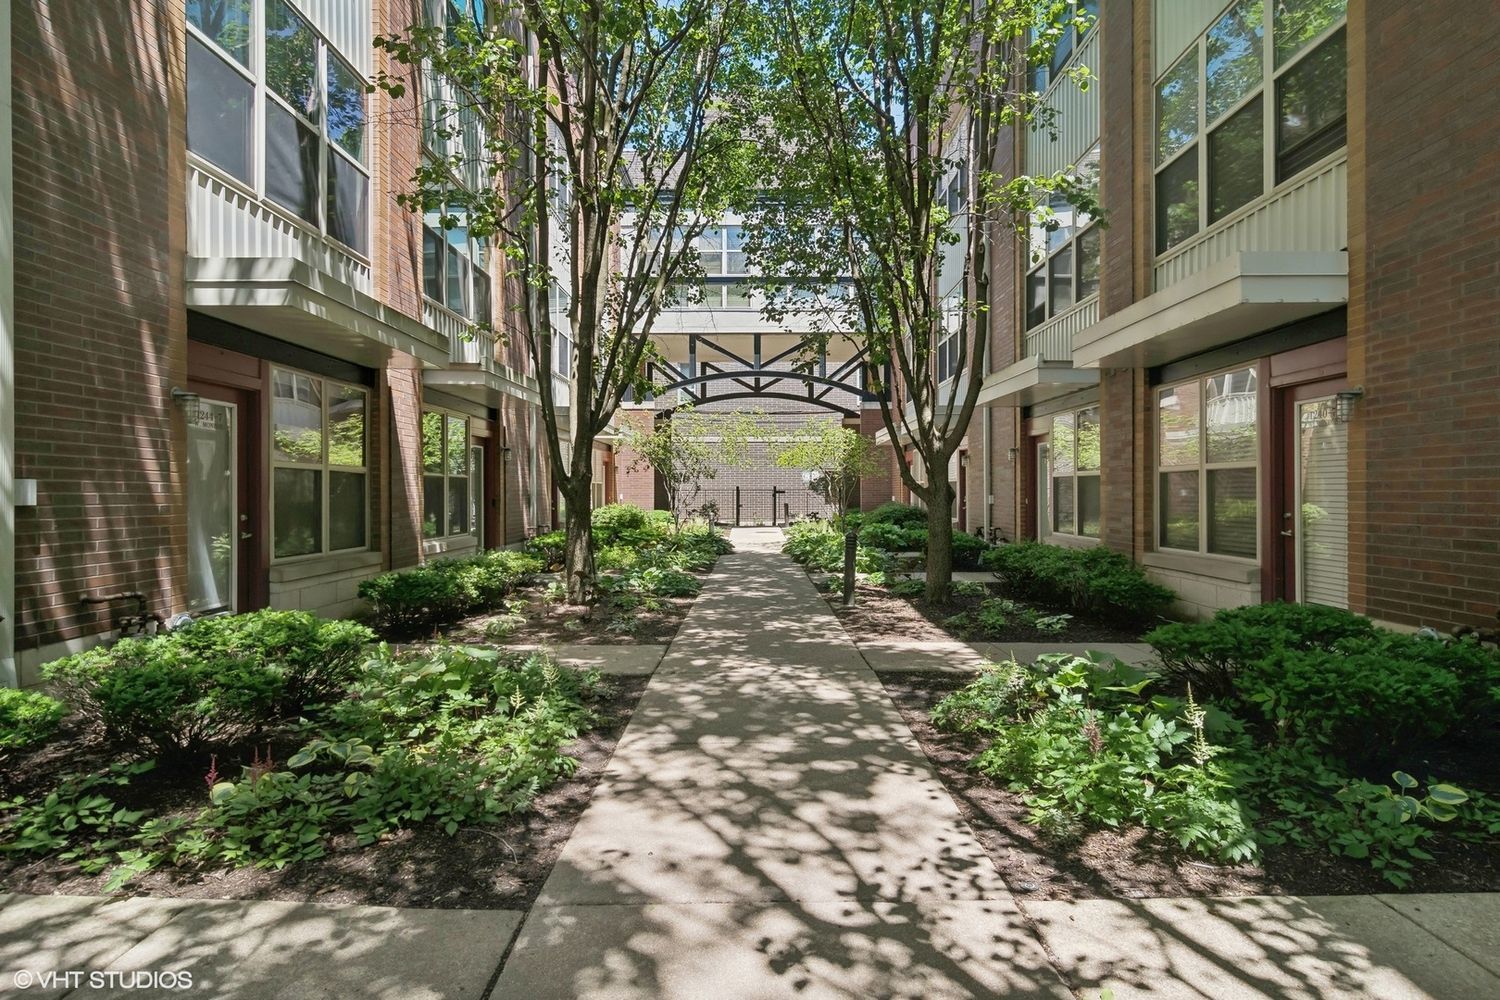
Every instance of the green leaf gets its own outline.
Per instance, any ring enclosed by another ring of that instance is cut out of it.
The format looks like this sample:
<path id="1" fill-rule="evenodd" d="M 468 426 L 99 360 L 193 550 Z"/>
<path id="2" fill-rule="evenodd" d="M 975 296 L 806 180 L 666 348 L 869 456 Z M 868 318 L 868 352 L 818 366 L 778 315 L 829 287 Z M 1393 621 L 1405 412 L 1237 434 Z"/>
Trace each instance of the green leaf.
<path id="1" fill-rule="evenodd" d="M 237 787 L 235 782 L 217 782 L 212 788 L 210 792 L 210 801 L 215 805 L 221 805 L 230 799 L 234 794 Z"/>
<path id="2" fill-rule="evenodd" d="M 1417 780 L 1405 772 L 1400 770 L 1393 772 L 1392 777 L 1401 788 L 1410 789 L 1418 787 Z"/>
<path id="3" fill-rule="evenodd" d="M 1450 784 L 1436 784 L 1428 786 L 1428 795 L 1431 800 L 1445 805 L 1454 806 L 1461 805 L 1469 800 L 1469 795 L 1462 789 Z"/>
<path id="4" fill-rule="evenodd" d="M 287 767 L 293 769 L 300 768 L 313 762 L 316 755 L 305 749 L 295 753 L 288 758 L 286 762 Z"/>

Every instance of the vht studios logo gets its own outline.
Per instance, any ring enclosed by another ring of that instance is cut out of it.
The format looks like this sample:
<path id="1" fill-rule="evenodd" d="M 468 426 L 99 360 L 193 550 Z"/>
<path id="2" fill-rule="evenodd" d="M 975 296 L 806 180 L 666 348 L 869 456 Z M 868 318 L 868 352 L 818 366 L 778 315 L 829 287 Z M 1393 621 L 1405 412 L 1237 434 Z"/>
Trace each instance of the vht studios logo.
<path id="1" fill-rule="evenodd" d="M 18 970 L 11 977 L 17 989 L 70 990 L 82 988 L 120 990 L 187 990 L 193 988 L 193 975 L 190 971 L 112 970 L 46 970 L 42 971 Z"/>

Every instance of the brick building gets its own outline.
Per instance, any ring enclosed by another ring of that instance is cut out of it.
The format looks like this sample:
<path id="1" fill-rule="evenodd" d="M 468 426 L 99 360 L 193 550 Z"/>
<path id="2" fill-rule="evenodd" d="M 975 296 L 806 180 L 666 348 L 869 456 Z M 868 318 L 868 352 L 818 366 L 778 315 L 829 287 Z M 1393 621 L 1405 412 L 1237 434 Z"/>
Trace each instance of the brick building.
<path id="1" fill-rule="evenodd" d="M 1223 607 L 1282 598 L 1346 607 L 1401 626 L 1493 623 L 1500 600 L 1500 303 L 1500 155 L 1493 140 L 1500 99 L 1500 10 L 1488 4 L 1463 9 L 1357 0 L 1108 0 L 1092 30 L 1063 41 L 1051 66 L 1035 69 L 1035 83 L 1058 114 L 1058 139 L 1033 133 L 1017 138 L 1015 156 L 1028 174 L 1075 168 L 1097 175 L 1106 225 L 1054 204 L 1062 224 L 997 272 L 993 359 L 969 441 L 990 440 L 968 482 L 970 522 L 1066 546 L 1106 545 L 1130 555 L 1181 596 L 1179 612 L 1198 617 Z M 1096 79 L 1081 89 L 1065 70 L 1085 64 Z M 1461 24 L 1467 43 L 1457 56 L 1450 39 Z"/>
<path id="2" fill-rule="evenodd" d="M 431 127 L 436 103 L 414 85 L 401 100 L 363 90 L 378 69 L 401 72 L 371 45 L 374 34 L 401 31 L 425 17 L 423 0 L 152 0 L 91 4 L 16 0 L 1 15 L 0 200 L 6 248 L 0 287 L 0 681 L 34 683 L 38 664 L 106 636 L 135 602 L 90 599 L 135 592 L 154 614 L 294 606 L 333 615 L 355 611 L 360 580 L 435 556 L 515 543 L 555 522 L 542 449 L 535 374 L 520 346 L 474 330 L 489 319 L 503 332 L 509 318 L 495 250 L 466 232 L 407 212 L 394 201 L 424 157 L 442 157 L 450 140 Z M 485 5 L 451 1 L 435 16 L 484 18 Z M 455 185 L 492 184 L 479 170 L 452 179 Z"/>

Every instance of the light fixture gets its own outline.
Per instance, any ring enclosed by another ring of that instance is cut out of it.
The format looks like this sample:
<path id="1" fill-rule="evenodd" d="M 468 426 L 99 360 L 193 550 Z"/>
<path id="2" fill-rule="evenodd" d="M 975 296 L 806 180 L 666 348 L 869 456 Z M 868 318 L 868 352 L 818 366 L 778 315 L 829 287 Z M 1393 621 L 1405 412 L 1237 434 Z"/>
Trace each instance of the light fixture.
<path id="1" fill-rule="evenodd" d="M 1010 447 L 1008 450 L 1008 455 L 1010 463 L 1013 464 L 1018 460 L 1019 452 L 1019 447 Z"/>
<path id="2" fill-rule="evenodd" d="M 1360 385 L 1349 389 L 1335 393 L 1334 420 L 1339 423 L 1348 423 L 1352 416 L 1355 403 L 1363 397 L 1364 391 Z"/>
<path id="3" fill-rule="evenodd" d="M 175 405 L 181 406 L 185 406 L 199 402 L 201 398 L 199 394 L 174 386 L 171 390 L 171 397 Z"/>

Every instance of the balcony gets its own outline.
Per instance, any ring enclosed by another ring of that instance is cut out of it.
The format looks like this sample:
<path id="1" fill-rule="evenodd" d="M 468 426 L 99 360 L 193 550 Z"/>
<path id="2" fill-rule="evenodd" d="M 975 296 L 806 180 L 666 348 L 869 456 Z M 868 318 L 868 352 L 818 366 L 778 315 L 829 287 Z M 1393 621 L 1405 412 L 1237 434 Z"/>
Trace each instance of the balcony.
<path id="1" fill-rule="evenodd" d="M 1097 385 L 1099 378 L 1097 370 L 1075 368 L 1072 355 L 1072 343 L 1075 333 L 1097 323 L 1099 308 L 1097 296 L 1076 305 L 1024 334 L 1022 359 L 985 377 L 978 405 L 1015 407 L 1031 405 Z"/>
<path id="2" fill-rule="evenodd" d="M 431 302 L 424 302 L 424 324 L 445 336 L 448 346 L 448 364 L 440 369 L 423 372 L 424 385 L 487 406 L 498 406 L 506 395 L 533 403 L 540 401 L 536 380 L 505 365 L 497 358 L 498 338 L 493 332 L 474 327 L 460 316 Z"/>

